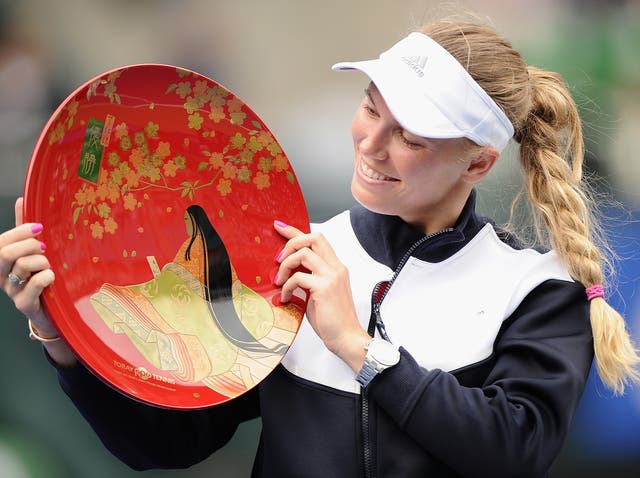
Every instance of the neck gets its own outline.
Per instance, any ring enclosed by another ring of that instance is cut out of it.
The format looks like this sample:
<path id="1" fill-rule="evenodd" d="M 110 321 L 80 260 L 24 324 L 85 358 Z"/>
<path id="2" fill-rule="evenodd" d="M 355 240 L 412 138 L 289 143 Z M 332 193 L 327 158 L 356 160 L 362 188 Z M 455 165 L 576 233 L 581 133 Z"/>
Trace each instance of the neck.
<path id="1" fill-rule="evenodd" d="M 471 190 L 461 190 L 457 193 L 449 193 L 442 199 L 429 207 L 429 211 L 418 217 L 400 216 L 403 221 L 427 235 L 435 233 L 445 229 L 454 227 L 469 197 Z"/>

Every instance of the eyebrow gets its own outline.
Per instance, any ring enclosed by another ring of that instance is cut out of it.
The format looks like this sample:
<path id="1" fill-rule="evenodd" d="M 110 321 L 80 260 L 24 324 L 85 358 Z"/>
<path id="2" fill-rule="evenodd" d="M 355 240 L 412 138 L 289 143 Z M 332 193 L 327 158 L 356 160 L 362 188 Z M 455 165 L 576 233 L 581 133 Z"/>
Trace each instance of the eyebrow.
<path id="1" fill-rule="evenodd" d="M 376 105 L 371 92 L 370 87 L 369 85 L 364 91 L 366 95 L 371 102 L 374 106 Z"/>
<path id="2" fill-rule="evenodd" d="M 375 106 L 376 106 L 376 102 L 374 100 L 371 90 L 371 84 L 364 89 L 365 93 L 370 102 Z M 394 117 L 394 121 L 396 121 L 397 127 L 405 132 L 406 130 L 400 125 Z M 412 135 L 417 137 L 415 138 L 419 138 L 426 139 L 416 135 Z M 411 133 L 407 131 L 410 134 L 413 134 Z"/>
<path id="3" fill-rule="evenodd" d="M 425 146 L 429 147 L 433 147 L 434 144 L 432 139 L 425 137 L 417 135 L 408 131 L 398 123 L 397 124 L 398 128 L 408 133 L 414 137 L 418 140 L 425 142 Z M 373 98 L 371 91 L 371 84 L 365 88 L 364 91 L 370 102 L 375 106 L 377 106 Z"/>

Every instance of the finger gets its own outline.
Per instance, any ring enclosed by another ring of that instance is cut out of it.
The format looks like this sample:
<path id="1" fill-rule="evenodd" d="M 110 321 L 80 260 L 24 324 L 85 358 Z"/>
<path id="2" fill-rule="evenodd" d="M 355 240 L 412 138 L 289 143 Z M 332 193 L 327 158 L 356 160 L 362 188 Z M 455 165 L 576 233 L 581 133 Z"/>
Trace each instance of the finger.
<path id="1" fill-rule="evenodd" d="M 302 231 L 279 220 L 274 220 L 273 225 L 274 229 L 283 237 L 288 240 L 299 235 L 303 235 Z M 285 246 L 277 253 L 275 257 L 275 261 L 278 262 L 285 256 L 285 251 L 286 243 Z M 290 253 L 290 249 L 287 253 Z"/>
<path id="2" fill-rule="evenodd" d="M 313 289 L 316 279 L 312 274 L 299 271 L 291 276 L 282 286 L 280 298 L 281 302 L 288 302 L 293 295 L 294 291 L 299 288 L 308 291 Z"/>
<path id="3" fill-rule="evenodd" d="M 283 284 L 289 277 L 293 271 L 301 267 L 302 267 L 313 274 L 325 274 L 330 272 L 330 267 L 322 258 L 308 248 L 303 248 L 290 255 L 281 262 L 279 270 L 274 282 L 275 285 Z"/>
<path id="4" fill-rule="evenodd" d="M 40 311 L 40 297 L 44 289 L 54 283 L 55 279 L 55 275 L 51 269 L 46 269 L 35 274 L 28 280 L 20 291 L 14 294 L 12 298 L 17 309 L 28 317 Z"/>
<path id="5" fill-rule="evenodd" d="M 15 203 L 15 216 L 16 226 L 19 226 L 23 224 L 23 197 L 18 197 Z"/>
<path id="6" fill-rule="evenodd" d="M 0 234 L 0 248 L 2 248 L 16 242 L 35 237 L 41 234 L 43 227 L 41 223 L 29 223 L 25 224 L 22 224 Z"/>
<path id="7" fill-rule="evenodd" d="M 313 233 L 309 234 L 303 234 L 296 236 L 289 240 L 281 252 L 277 257 L 277 261 L 281 262 L 289 255 L 300 249 L 308 248 L 321 257 L 329 264 L 334 267 L 341 265 L 341 263 L 337 257 L 332 247 L 323 235 L 319 233 Z"/>
<path id="8" fill-rule="evenodd" d="M 274 227 L 278 233 L 287 239 L 290 239 L 294 237 L 305 233 L 295 227 L 278 220 L 275 220 L 273 223 Z"/>
<path id="9" fill-rule="evenodd" d="M 42 254 L 38 254 L 36 255 L 32 255 L 19 257 L 15 262 L 11 271 L 12 272 L 25 281 L 32 275 L 43 270 L 50 268 L 50 264 L 47 258 Z"/>
<path id="10" fill-rule="evenodd" d="M 7 245 L 3 246 L 1 245 L 7 237 L 0 236 L 0 281 L 4 280 L 14 266 L 14 264 L 19 258 L 34 255 L 42 255 L 46 247 L 43 243 L 32 237 L 20 240 L 16 242 L 11 242 Z M 24 235 L 15 229 L 4 233 L 14 237 L 21 237 Z"/>

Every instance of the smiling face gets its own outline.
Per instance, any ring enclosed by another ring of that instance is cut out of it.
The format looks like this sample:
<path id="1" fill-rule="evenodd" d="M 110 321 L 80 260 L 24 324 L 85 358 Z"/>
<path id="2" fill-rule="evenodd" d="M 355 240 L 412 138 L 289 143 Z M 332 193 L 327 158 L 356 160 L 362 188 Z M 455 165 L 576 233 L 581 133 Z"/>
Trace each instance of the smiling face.
<path id="1" fill-rule="evenodd" d="M 377 88 L 372 82 L 366 90 L 366 96 L 357 111 L 352 122 L 355 162 L 352 183 L 352 193 L 355 199 L 368 209 L 381 214 L 396 215 L 428 234 L 454 225 L 477 178 L 472 165 L 483 156 L 478 148 L 470 147 L 467 139 L 429 139 L 416 136 L 403 129 L 391 114 Z"/>

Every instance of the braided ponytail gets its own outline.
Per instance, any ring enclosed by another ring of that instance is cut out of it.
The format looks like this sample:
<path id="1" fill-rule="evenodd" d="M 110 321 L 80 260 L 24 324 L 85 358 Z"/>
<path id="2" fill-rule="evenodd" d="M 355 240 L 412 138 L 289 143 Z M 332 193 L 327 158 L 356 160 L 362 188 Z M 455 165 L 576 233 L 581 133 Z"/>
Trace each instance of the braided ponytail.
<path id="1" fill-rule="evenodd" d="M 539 242 L 553 247 L 573 278 L 581 283 L 588 289 L 603 284 L 608 260 L 603 252 L 605 243 L 595 217 L 593 203 L 582 179 L 583 143 L 580 118 L 575 104 L 564 82 L 558 74 L 527 66 L 518 52 L 491 27 L 467 22 L 441 21 L 422 26 L 421 30 L 450 52 L 467 70 L 475 80 L 503 110 L 514 126 L 514 138 L 520 145 L 520 158 L 525 177 L 527 191 Z M 600 295 L 590 301 L 590 313 L 597 369 L 603 382 L 616 393 L 623 393 L 628 381 L 640 381 L 640 376 L 636 368 L 640 360 L 626 329 L 624 320 Z"/>
<path id="2" fill-rule="evenodd" d="M 582 179 L 583 143 L 579 116 L 574 102 L 560 75 L 533 67 L 527 67 L 532 88 L 532 107 L 522 126 L 516 130 L 515 139 L 520 142 L 520 158 L 527 182 L 526 187 L 532 207 L 538 237 L 552 246 L 568 269 L 573 278 L 582 283 L 587 288 L 602 284 L 605 280 L 604 270 L 606 259 L 597 244 L 604 244 L 599 226 L 594 218 L 592 203 Z M 590 313 L 597 369 L 603 382 L 616 393 L 622 393 L 628 380 L 636 381 L 640 378 L 635 367 L 640 361 L 625 327 L 624 319 L 601 297 L 591 298 Z"/>

